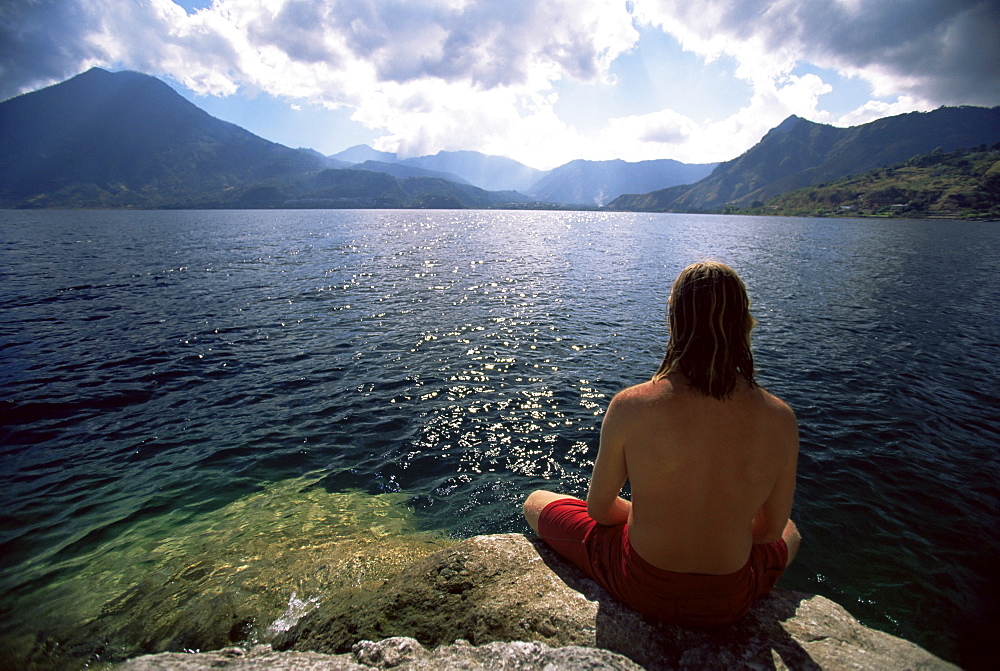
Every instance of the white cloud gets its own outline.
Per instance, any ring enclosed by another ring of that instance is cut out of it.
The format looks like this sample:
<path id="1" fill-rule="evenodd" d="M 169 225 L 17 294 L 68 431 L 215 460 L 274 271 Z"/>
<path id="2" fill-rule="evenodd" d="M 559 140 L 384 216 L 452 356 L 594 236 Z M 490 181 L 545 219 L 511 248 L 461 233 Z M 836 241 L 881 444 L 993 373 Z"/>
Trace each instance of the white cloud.
<path id="1" fill-rule="evenodd" d="M 789 73 L 797 62 L 806 62 L 871 81 L 876 96 L 906 96 L 933 104 L 996 104 L 1000 98 L 1000 78 L 995 67 L 1000 60 L 1000 5 L 994 0 L 912 0 L 903 3 L 880 0 L 701 0 L 695 4 L 685 0 L 636 0 L 637 12 L 648 21 L 676 35 L 685 48 L 712 59 L 723 53 L 735 56 L 741 65 L 741 76 L 754 81 Z"/>
<path id="2" fill-rule="evenodd" d="M 757 82 L 751 99 L 733 115 L 717 120 L 699 121 L 669 109 L 641 115 L 632 115 L 610 119 L 606 128 L 593 138 L 583 138 L 567 132 L 561 135 L 550 131 L 550 137 L 538 139 L 550 154 L 601 160 L 618 158 L 630 161 L 648 160 L 669 157 L 683 162 L 698 163 L 717 162 L 732 159 L 757 142 L 772 128 L 792 114 L 827 122 L 826 115 L 817 111 L 817 99 L 831 88 L 816 75 L 808 74 L 801 76 L 787 75 L 780 79 Z"/>
<path id="3" fill-rule="evenodd" d="M 500 3 L 483 0 L 469 2 L 353 1 L 324 5 L 298 0 L 277 0 L 266 5 L 252 0 L 218 0 L 212 8 L 187 19 L 214 26 L 214 34 L 224 36 L 236 56 L 230 69 L 233 84 L 292 98 L 307 98 L 329 106 L 346 105 L 356 109 L 352 119 L 385 133 L 378 146 L 407 155 L 472 148 L 539 159 L 565 156 L 583 140 L 553 116 L 548 94 L 554 81 L 564 78 L 601 81 L 614 57 L 633 46 L 637 36 L 627 12 L 599 0 L 544 2 L 517 0 Z M 182 74 L 169 72 L 192 89 L 213 93 L 225 89 L 215 82 Z M 554 154 L 537 155 L 540 142 L 549 146 L 560 141 L 571 144 Z M 214 64 L 202 69 L 197 61 L 182 69 L 186 72 L 218 71 Z"/>
<path id="4" fill-rule="evenodd" d="M 666 154 L 684 161 L 698 155 L 704 160 L 726 160 L 742 152 L 790 114 L 835 125 L 857 125 L 885 116 L 918 110 L 928 110 L 944 104 L 997 104 L 1000 100 L 1000 77 L 994 67 L 1000 60 L 1000 5 L 989 0 L 916 0 L 904 3 L 875 0 L 784 0 L 762 1 L 730 0 L 635 0 L 637 19 L 674 35 L 683 48 L 711 62 L 726 56 L 736 60 L 735 75 L 749 83 L 752 93 L 749 102 L 729 118 L 704 122 L 689 130 L 682 144 L 665 143 Z M 869 82 L 874 98 L 836 119 L 822 109 L 821 97 L 833 89 L 816 74 L 794 75 L 798 65 L 809 64 Z"/>
<path id="5" fill-rule="evenodd" d="M 140 3 L 118 0 L 43 0 L 10 18 L 18 27 L 19 43 L 0 51 L 0 72 L 8 76 L 6 95 L 62 79 L 92 65 L 127 68 L 170 78 L 201 95 L 253 94 L 259 90 L 288 100 L 354 108 L 354 119 L 385 134 L 380 144 L 406 153 L 501 145 L 504 138 L 538 139 L 539 132 L 564 136 L 573 134 L 551 115 L 551 83 L 564 78 L 601 82 L 611 61 L 635 44 L 638 35 L 624 6 L 596 0 L 506 0 L 342 0 L 320 3 L 309 0 L 217 0 L 209 7 L 190 14 L 169 0 L 150 0 Z M 53 59 L 48 68 L 31 67 L 35 40 L 46 35 L 44 54 L 53 54 L 52 42 L 62 43 L 61 60 Z M 64 22 L 51 22 L 52 14 L 68 17 Z"/>
<path id="6" fill-rule="evenodd" d="M 928 108 L 925 103 L 918 102 L 907 96 L 901 96 L 895 103 L 889 103 L 878 101 L 870 101 L 833 121 L 833 125 L 846 127 L 864 124 L 888 116 L 892 116 L 917 111 L 924 111 Z"/>
<path id="7" fill-rule="evenodd" d="M 446 149 L 473 149 L 506 155 L 542 168 L 577 158 L 637 160 L 668 157 L 692 162 L 727 160 L 741 153 L 789 114 L 837 124 L 855 124 L 890 114 L 951 104 L 998 104 L 1000 81 L 994 66 L 1000 59 L 1000 8 L 992 0 L 913 0 L 904 3 L 879 0 L 635 0 L 630 4 L 600 0 L 254 0 L 221 0 L 190 14 L 169 0 L 38 0 L 0 4 L 0 98 L 63 79 L 93 65 L 132 69 L 173 79 L 201 95 L 268 94 L 300 103 L 351 108 L 354 120 L 383 134 L 378 146 L 412 155 Z M 725 118 L 692 119 L 671 109 L 609 119 L 604 129 L 586 136 L 556 116 L 553 84 L 568 79 L 614 85 L 608 70 L 617 57 L 641 46 L 635 22 L 660 27 L 705 61 L 733 62 L 735 76 L 749 84 L 750 93 L 737 112 Z M 804 64 L 862 79 L 872 85 L 872 99 L 836 119 L 823 110 L 822 99 L 831 84 L 798 68 Z"/>

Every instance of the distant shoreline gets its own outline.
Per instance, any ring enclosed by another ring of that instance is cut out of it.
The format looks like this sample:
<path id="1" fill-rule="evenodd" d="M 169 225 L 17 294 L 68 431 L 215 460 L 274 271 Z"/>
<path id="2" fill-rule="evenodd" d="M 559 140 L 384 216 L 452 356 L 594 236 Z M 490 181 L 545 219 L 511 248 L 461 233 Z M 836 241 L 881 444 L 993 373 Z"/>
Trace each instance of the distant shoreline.
<path id="1" fill-rule="evenodd" d="M 918 216 L 911 217 L 887 214 L 873 214 L 854 212 L 841 214 L 827 213 L 815 213 L 811 214 L 778 212 L 768 213 L 753 211 L 708 212 L 700 211 L 674 212 L 615 209 L 599 207 L 545 205 L 528 207 L 438 208 L 403 207 L 346 207 L 340 208 L 318 207 L 275 207 L 271 208 L 205 207 L 40 207 L 0 207 L 0 211 L 16 212 L 21 211 L 150 211 L 191 211 L 214 212 L 237 211 L 344 211 L 354 210 L 419 211 L 527 211 L 600 212 L 630 214 L 653 214 L 744 217 L 765 217 L 832 219 L 874 219 L 908 221 L 951 221 L 996 222 L 1000 221 L 997 217 L 972 216 L 968 217 L 936 215 Z"/>

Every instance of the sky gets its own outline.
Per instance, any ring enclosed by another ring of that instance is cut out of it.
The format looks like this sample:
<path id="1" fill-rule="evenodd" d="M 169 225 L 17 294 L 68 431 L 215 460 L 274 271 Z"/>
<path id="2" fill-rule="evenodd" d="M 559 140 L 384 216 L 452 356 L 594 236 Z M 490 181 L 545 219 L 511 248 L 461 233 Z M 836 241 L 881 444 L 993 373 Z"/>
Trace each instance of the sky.
<path id="1" fill-rule="evenodd" d="M 0 4 L 0 100 L 56 83 L 93 67 L 139 71 L 162 79 L 202 109 L 273 141 L 330 155 L 360 143 L 407 157 L 462 150 L 505 156 L 545 171 L 575 159 L 636 161 L 667 158 L 689 163 L 721 162 L 739 156 L 790 114 L 835 126 L 853 126 L 891 115 L 958 105 L 1000 105 L 1000 1 L 992 0 L 282 0 L 3 0 Z"/>

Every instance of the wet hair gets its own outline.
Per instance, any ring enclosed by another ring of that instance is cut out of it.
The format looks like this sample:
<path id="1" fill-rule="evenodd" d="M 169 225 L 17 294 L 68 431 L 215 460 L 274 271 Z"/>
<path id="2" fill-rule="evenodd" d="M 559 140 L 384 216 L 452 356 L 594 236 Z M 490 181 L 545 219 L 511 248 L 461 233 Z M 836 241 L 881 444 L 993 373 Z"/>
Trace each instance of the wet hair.
<path id="1" fill-rule="evenodd" d="M 674 372 L 683 374 L 689 383 L 704 394 L 720 399 L 726 399 L 734 390 L 740 377 L 755 387 L 753 358 L 750 348 L 750 333 L 756 322 L 749 312 L 749 300 L 744 283 L 732 268 L 719 262 L 707 261 L 692 264 L 682 271 L 673 284 L 667 306 L 669 339 L 665 358 L 652 380 L 659 380 Z"/>

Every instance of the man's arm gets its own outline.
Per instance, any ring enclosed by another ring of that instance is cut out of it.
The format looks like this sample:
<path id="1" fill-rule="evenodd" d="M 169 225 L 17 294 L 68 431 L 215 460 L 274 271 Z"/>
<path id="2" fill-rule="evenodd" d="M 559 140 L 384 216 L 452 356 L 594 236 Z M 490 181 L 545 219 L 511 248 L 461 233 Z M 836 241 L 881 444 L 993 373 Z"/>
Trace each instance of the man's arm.
<path id="1" fill-rule="evenodd" d="M 611 525 L 627 523 L 631 510 L 631 503 L 618 495 L 628 476 L 624 450 L 624 429 L 625 423 L 620 396 L 616 396 L 609 405 L 602 424 L 599 449 L 592 474 L 587 497 L 588 512 L 592 518 L 600 524 Z"/>
<path id="2" fill-rule="evenodd" d="M 793 412 L 789 408 L 790 426 L 782 439 L 790 441 L 789 455 L 771 493 L 757 512 L 752 522 L 752 543 L 757 544 L 769 543 L 780 539 L 790 516 L 796 483 L 797 461 L 799 446 L 797 426 Z"/>

